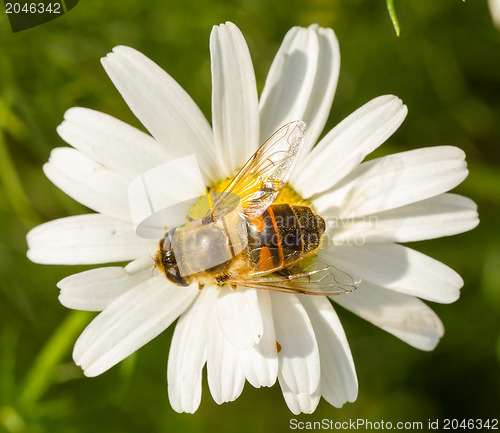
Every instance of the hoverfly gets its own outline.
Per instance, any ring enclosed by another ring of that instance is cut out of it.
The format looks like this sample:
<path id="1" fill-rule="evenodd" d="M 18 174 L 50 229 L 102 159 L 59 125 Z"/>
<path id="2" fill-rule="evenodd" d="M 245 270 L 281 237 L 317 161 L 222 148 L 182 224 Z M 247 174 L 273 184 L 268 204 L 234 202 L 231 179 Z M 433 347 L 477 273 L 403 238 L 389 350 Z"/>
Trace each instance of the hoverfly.
<path id="1" fill-rule="evenodd" d="M 229 285 L 233 288 L 246 287 L 304 294 L 325 295 L 336 295 L 350 292 L 356 289 L 360 280 L 337 268 L 324 263 L 314 257 L 314 253 L 320 246 L 321 237 L 325 230 L 325 221 L 308 206 L 284 203 L 273 204 L 288 180 L 303 142 L 305 122 L 295 121 L 284 126 L 274 133 L 252 156 L 223 192 L 218 196 L 204 218 L 167 231 L 161 240 L 154 260 L 156 265 L 172 283 L 185 287 L 197 281 L 201 289 L 206 284 Z"/>

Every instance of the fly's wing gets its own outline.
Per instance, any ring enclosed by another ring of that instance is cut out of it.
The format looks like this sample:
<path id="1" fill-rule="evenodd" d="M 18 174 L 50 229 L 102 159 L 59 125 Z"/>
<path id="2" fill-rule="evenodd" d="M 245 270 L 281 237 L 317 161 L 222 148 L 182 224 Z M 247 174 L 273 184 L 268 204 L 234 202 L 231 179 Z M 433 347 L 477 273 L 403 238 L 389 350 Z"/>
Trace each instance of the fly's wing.
<path id="1" fill-rule="evenodd" d="M 306 124 L 301 121 L 295 121 L 285 125 L 277 131 L 257 150 L 215 202 L 205 217 L 205 221 L 216 221 L 239 206 L 245 215 L 251 218 L 258 217 L 273 203 L 287 181 L 290 175 L 303 141 L 303 137 Z"/>
<path id="2" fill-rule="evenodd" d="M 291 293 L 315 295 L 339 295 L 351 292 L 357 289 L 362 280 L 350 274 L 331 265 L 327 264 L 316 258 L 302 258 L 290 266 L 283 268 L 277 268 L 269 270 L 251 271 L 247 273 L 233 278 L 227 282 L 233 285 Z M 271 263 L 261 263 L 262 267 L 272 267 Z"/>

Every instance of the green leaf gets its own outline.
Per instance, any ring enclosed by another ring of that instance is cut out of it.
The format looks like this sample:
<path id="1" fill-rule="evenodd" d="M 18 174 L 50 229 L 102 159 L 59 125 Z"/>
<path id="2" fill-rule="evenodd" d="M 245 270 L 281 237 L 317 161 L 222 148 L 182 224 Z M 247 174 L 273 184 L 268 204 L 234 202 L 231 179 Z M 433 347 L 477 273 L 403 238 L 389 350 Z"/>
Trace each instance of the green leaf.
<path id="1" fill-rule="evenodd" d="M 19 336 L 18 331 L 11 328 L 5 328 L 0 335 L 0 403 L 4 405 L 8 404 L 12 402 L 14 393 L 16 388 L 15 379 L 16 352 Z"/>
<path id="2" fill-rule="evenodd" d="M 39 218 L 31 207 L 29 200 L 26 194 L 14 163 L 9 152 L 2 130 L 0 128 L 0 184 L 3 188 L 5 197 L 14 211 L 28 229 L 39 223 Z"/>
<path id="3" fill-rule="evenodd" d="M 393 0 L 386 0 L 387 8 L 397 36 L 399 37 L 400 35 L 400 28 L 396 13 L 395 11 L 394 4 Z"/>
<path id="4" fill-rule="evenodd" d="M 24 431 L 26 426 L 24 421 L 14 408 L 10 406 L 5 406 L 0 408 L 0 425 L 8 432 L 15 433 L 19 433 Z"/>
<path id="5" fill-rule="evenodd" d="M 80 311 L 71 311 L 47 342 L 38 355 L 26 376 L 19 399 L 19 406 L 24 409 L 30 409 L 46 391 L 52 384 L 55 371 L 62 359 L 67 355 L 77 336 L 88 323 L 91 317 L 91 313 Z"/>

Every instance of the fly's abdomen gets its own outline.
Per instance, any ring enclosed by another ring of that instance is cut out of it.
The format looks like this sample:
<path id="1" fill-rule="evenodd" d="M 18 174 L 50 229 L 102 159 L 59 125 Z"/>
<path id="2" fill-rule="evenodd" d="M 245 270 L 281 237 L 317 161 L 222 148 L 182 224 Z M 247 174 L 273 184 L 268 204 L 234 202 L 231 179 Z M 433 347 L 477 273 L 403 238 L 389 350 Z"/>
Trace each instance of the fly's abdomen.
<path id="1" fill-rule="evenodd" d="M 274 269 L 285 266 L 295 261 L 304 255 L 318 248 L 320 244 L 320 239 L 325 229 L 325 223 L 322 217 L 317 215 L 307 206 L 290 205 L 285 203 L 272 205 L 258 218 L 250 221 L 248 225 L 250 259 L 254 268 L 262 271 Z"/>

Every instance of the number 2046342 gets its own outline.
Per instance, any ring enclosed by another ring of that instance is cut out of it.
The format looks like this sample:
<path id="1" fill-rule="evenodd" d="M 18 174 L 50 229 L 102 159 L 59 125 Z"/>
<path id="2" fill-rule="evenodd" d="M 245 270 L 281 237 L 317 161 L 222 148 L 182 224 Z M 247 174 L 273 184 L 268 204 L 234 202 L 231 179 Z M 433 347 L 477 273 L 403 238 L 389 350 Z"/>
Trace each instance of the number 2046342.
<path id="1" fill-rule="evenodd" d="M 34 2 L 30 3 L 26 2 L 9 2 L 5 4 L 7 14 L 60 14 L 64 12 L 61 8 L 61 3 L 53 2 L 55 3 L 44 3 L 40 2 L 38 3 Z"/>

